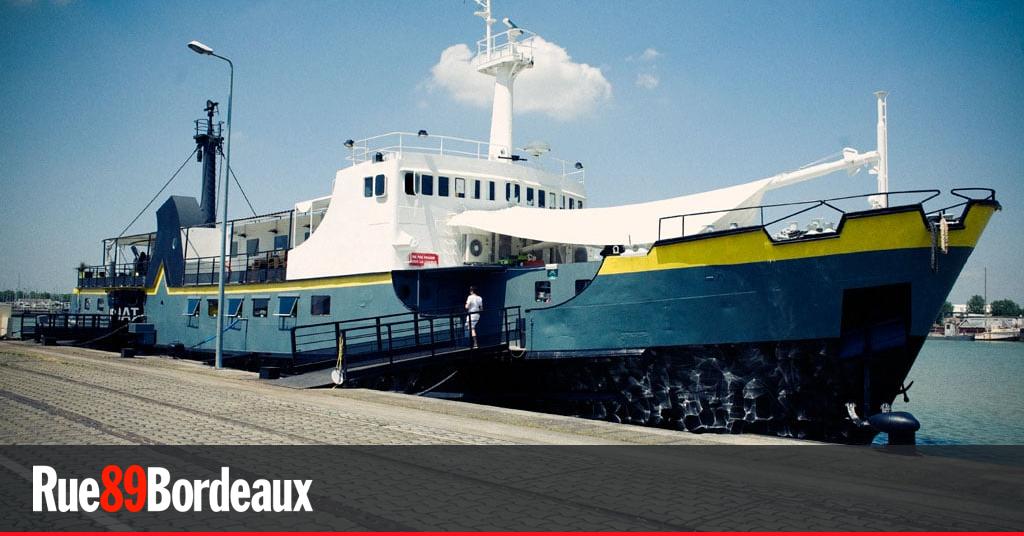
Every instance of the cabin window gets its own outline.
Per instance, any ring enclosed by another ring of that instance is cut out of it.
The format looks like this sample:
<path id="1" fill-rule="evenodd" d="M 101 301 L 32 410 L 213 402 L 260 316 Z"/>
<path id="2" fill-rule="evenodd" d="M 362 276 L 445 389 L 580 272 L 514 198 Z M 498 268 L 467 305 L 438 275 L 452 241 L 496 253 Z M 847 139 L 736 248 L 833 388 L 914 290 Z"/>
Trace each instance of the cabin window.
<path id="1" fill-rule="evenodd" d="M 364 177 L 364 197 L 373 197 L 373 177 Z"/>
<path id="2" fill-rule="evenodd" d="M 563 193 L 561 197 L 560 209 L 565 209 L 566 207 L 566 197 Z"/>
<path id="3" fill-rule="evenodd" d="M 580 279 L 575 281 L 575 294 L 577 295 L 584 291 L 590 284 L 591 280 L 587 279 Z"/>
<path id="4" fill-rule="evenodd" d="M 385 175 L 381 174 L 375 177 L 374 186 L 374 195 L 377 197 L 381 197 L 385 196 L 386 192 L 386 184 Z"/>
<path id="5" fill-rule="evenodd" d="M 466 198 L 466 182 L 464 178 L 455 178 L 455 196 L 458 198 Z"/>
<path id="6" fill-rule="evenodd" d="M 506 183 L 505 186 L 505 191 L 506 201 L 511 201 L 512 197 L 512 189 L 511 191 L 512 186 L 511 183 Z"/>
<path id="7" fill-rule="evenodd" d="M 538 194 L 538 207 L 541 208 L 546 208 L 546 203 L 545 192 L 539 189 Z"/>
<path id="8" fill-rule="evenodd" d="M 182 314 L 182 316 L 199 316 L 200 298 L 188 298 L 185 310 Z"/>
<path id="9" fill-rule="evenodd" d="M 488 200 L 494 201 L 496 197 L 496 186 L 495 181 L 491 180 L 493 181 L 489 181 L 488 192 Z"/>
<path id="10" fill-rule="evenodd" d="M 575 199 L 570 197 L 569 200 L 569 209 L 574 209 L 575 207 Z"/>
<path id="11" fill-rule="evenodd" d="M 521 198 L 521 188 L 519 184 L 515 184 L 517 185 L 514 185 L 514 201 L 516 204 L 520 204 Z"/>
<path id="12" fill-rule="evenodd" d="M 96 310 L 99 311 L 104 311 L 104 298 L 97 298 L 96 303 Z"/>
<path id="13" fill-rule="evenodd" d="M 583 202 L 584 201 L 581 200 L 577 201 L 577 209 L 583 209 Z"/>
<path id="14" fill-rule="evenodd" d="M 551 301 L 551 282 L 547 280 L 535 282 L 535 302 L 546 303 Z"/>
<path id="15" fill-rule="evenodd" d="M 449 177 L 439 176 L 438 179 L 438 196 L 445 197 L 449 197 Z"/>
<path id="16" fill-rule="evenodd" d="M 434 189 L 433 175 L 421 175 L 421 188 L 420 190 L 423 196 L 424 195 L 432 196 Z"/>
<path id="17" fill-rule="evenodd" d="M 208 312 L 208 317 L 216 317 L 218 313 L 218 299 L 207 299 Z"/>
<path id="18" fill-rule="evenodd" d="M 274 316 L 283 317 L 295 317 L 297 313 L 298 296 L 280 296 L 279 298 L 278 309 Z"/>
<path id="19" fill-rule="evenodd" d="M 268 315 L 269 298 L 252 298 L 252 313 L 253 317 L 266 318 Z"/>
<path id="20" fill-rule="evenodd" d="M 481 199 L 481 181 L 477 179 L 473 179 L 473 199 Z"/>
<path id="21" fill-rule="evenodd" d="M 256 255 L 259 251 L 259 238 L 255 238 L 246 240 L 246 255 Z"/>
<path id="22" fill-rule="evenodd" d="M 241 315 L 243 299 L 241 298 L 228 298 L 228 308 L 226 313 L 226 317 L 240 317 Z"/>
<path id="23" fill-rule="evenodd" d="M 289 239 L 289 235 L 276 235 L 274 238 L 274 250 L 283 250 L 288 249 Z"/>
<path id="24" fill-rule="evenodd" d="M 85 298 L 84 306 L 85 310 L 89 310 L 91 305 L 91 299 L 89 298 Z"/>
<path id="25" fill-rule="evenodd" d="M 416 195 L 415 180 L 415 174 L 411 172 L 406 172 L 404 175 L 404 183 L 405 193 L 408 195 Z"/>
<path id="26" fill-rule="evenodd" d="M 530 187 L 529 186 L 526 190 L 526 198 L 527 206 L 533 206 L 534 204 L 534 189 Z"/>
<path id="27" fill-rule="evenodd" d="M 310 308 L 310 312 L 312 316 L 325 316 L 330 315 L 330 296 L 322 295 L 315 295 L 311 297 Z"/>
<path id="28" fill-rule="evenodd" d="M 555 209 L 556 207 L 556 200 L 557 198 L 555 193 L 553 192 L 548 192 L 548 200 L 549 208 L 551 209 Z"/>

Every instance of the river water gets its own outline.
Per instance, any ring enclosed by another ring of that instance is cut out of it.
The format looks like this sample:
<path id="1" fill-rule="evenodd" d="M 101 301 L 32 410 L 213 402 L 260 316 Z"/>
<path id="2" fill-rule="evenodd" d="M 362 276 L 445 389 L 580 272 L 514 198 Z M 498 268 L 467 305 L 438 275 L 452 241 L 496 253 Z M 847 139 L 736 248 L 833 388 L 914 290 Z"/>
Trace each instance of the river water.
<path id="1" fill-rule="evenodd" d="M 921 423 L 922 427 L 917 436 L 919 444 L 964 445 L 989 445 L 1024 444 L 1024 342 L 990 342 L 927 340 L 906 380 L 915 382 L 909 393 L 911 403 L 904 403 L 900 395 L 893 405 L 893 411 L 910 411 Z"/>

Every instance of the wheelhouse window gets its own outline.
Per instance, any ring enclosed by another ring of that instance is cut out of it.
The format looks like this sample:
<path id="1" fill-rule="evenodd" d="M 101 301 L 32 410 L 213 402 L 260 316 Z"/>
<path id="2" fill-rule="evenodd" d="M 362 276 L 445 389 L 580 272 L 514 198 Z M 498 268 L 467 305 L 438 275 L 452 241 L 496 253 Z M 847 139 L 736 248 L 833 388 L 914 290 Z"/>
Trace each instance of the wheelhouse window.
<path id="1" fill-rule="evenodd" d="M 422 195 L 426 195 L 430 196 L 434 195 L 434 185 L 433 176 L 424 174 L 425 175 L 421 175 L 421 186 L 420 191 Z"/>
<path id="2" fill-rule="evenodd" d="M 575 198 L 571 198 L 570 196 L 569 201 L 569 209 L 574 209 L 575 207 Z"/>
<path id="3" fill-rule="evenodd" d="M 264 318 L 268 316 L 269 298 L 252 298 L 252 313 L 253 317 Z"/>
<path id="4" fill-rule="evenodd" d="M 566 207 L 566 197 L 563 193 L 561 196 L 560 203 L 560 209 L 565 209 Z"/>
<path id="5" fill-rule="evenodd" d="M 200 298 L 188 298 L 187 301 L 185 311 L 181 314 L 184 316 L 199 316 Z"/>
<path id="6" fill-rule="evenodd" d="M 506 183 L 505 186 L 505 193 L 506 201 L 511 201 L 512 199 L 512 184 L 510 183 Z"/>
<path id="7" fill-rule="evenodd" d="M 295 317 L 297 314 L 297 305 L 299 297 L 297 296 L 279 296 L 278 309 L 274 316 L 283 317 Z"/>
<path id="8" fill-rule="evenodd" d="M 322 295 L 315 295 L 311 297 L 310 308 L 310 312 L 312 316 L 325 316 L 330 315 L 330 296 Z"/>
<path id="9" fill-rule="evenodd" d="M 577 201 L 577 209 L 583 209 L 583 202 L 584 201 L 581 200 Z"/>
<path id="10" fill-rule="evenodd" d="M 481 181 L 477 179 L 473 179 L 473 199 L 481 199 Z"/>
<path id="11" fill-rule="evenodd" d="M 548 204 L 550 209 L 555 209 L 556 207 L 556 194 L 553 192 L 548 192 Z"/>
<path id="12" fill-rule="evenodd" d="M 539 189 L 538 194 L 538 207 L 541 208 L 546 208 L 546 201 L 545 192 Z"/>
<path id="13" fill-rule="evenodd" d="M 455 180 L 455 196 L 458 198 L 466 198 L 466 179 L 457 177 Z"/>
<path id="14" fill-rule="evenodd" d="M 241 316 L 243 298 L 228 298 L 228 308 L 225 316 L 235 318 Z"/>
<path id="15" fill-rule="evenodd" d="M 404 175 L 404 187 L 406 195 L 416 195 L 416 187 L 415 174 L 412 172 L 406 172 Z"/>
<path id="16" fill-rule="evenodd" d="M 207 299 L 207 311 L 209 317 L 217 317 L 219 309 L 218 304 L 218 299 Z"/>
<path id="17" fill-rule="evenodd" d="M 438 196 L 443 197 L 449 197 L 449 185 L 450 181 L 449 177 L 443 176 L 438 176 Z"/>
<path id="18" fill-rule="evenodd" d="M 488 200 L 494 201 L 496 197 L 496 186 L 495 181 L 491 180 L 493 181 L 488 181 L 489 185 L 488 186 Z"/>
<path id="19" fill-rule="evenodd" d="M 514 201 L 516 204 L 520 204 L 521 200 L 521 188 L 519 184 L 515 184 L 514 187 Z"/>
<path id="20" fill-rule="evenodd" d="M 526 200 L 527 206 L 534 206 L 534 188 L 530 187 L 527 187 L 526 192 Z"/>
<path id="21" fill-rule="evenodd" d="M 368 198 L 373 196 L 373 177 L 364 177 L 364 197 Z"/>
<path id="22" fill-rule="evenodd" d="M 385 196 L 386 192 L 386 182 L 385 175 L 380 174 L 375 177 L 374 182 L 374 197 L 381 197 Z"/>
<path id="23" fill-rule="evenodd" d="M 259 238 L 254 238 L 246 240 L 246 255 L 256 255 L 259 251 L 259 244 L 260 242 Z"/>

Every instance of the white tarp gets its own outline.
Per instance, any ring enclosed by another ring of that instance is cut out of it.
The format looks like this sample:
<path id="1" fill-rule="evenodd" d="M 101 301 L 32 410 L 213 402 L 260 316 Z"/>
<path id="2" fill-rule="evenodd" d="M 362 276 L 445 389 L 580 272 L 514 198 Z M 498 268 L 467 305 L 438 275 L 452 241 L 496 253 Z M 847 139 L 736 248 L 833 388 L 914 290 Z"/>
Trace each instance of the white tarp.
<path id="1" fill-rule="evenodd" d="M 604 208 L 591 208 L 576 210 L 557 210 L 515 207 L 492 211 L 476 210 L 466 211 L 452 217 L 448 222 L 449 226 L 461 228 L 465 233 L 476 232 L 493 233 L 547 242 L 590 246 L 651 244 L 659 239 L 659 218 L 710 211 L 730 211 L 668 219 L 661 222 L 660 238 L 664 239 L 699 233 L 712 224 L 718 231 L 734 224 L 743 226 L 759 222 L 758 210 L 734 210 L 738 208 L 758 206 L 773 177 L 731 187 L 658 201 Z"/>

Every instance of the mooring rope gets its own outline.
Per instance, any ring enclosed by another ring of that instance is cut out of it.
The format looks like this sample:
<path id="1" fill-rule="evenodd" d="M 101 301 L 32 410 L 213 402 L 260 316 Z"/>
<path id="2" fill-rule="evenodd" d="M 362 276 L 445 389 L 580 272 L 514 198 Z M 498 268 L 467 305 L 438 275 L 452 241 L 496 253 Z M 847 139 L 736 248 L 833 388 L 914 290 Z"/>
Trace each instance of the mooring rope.
<path id="1" fill-rule="evenodd" d="M 206 339 L 194 345 L 189 347 L 190 350 L 207 343 L 213 341 L 218 336 L 215 334 Z M 241 321 L 241 319 L 235 319 L 231 324 L 223 329 L 222 333 L 223 333 L 231 329 Z"/>

